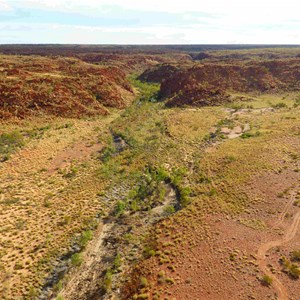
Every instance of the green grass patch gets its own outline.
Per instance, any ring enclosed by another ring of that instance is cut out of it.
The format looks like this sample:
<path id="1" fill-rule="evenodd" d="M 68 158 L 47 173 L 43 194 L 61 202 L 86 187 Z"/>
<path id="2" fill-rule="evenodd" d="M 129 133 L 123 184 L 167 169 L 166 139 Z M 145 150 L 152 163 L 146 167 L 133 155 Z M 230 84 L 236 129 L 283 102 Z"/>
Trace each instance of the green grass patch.
<path id="1" fill-rule="evenodd" d="M 93 232 L 91 230 L 87 230 L 83 232 L 80 238 L 79 243 L 79 244 L 81 248 L 85 248 L 90 240 L 92 240 L 93 236 Z"/>
<path id="2" fill-rule="evenodd" d="M 9 159 L 10 154 L 11 154 L 24 145 L 24 138 L 22 134 L 18 131 L 14 131 L 10 133 L 4 133 L 0 135 L 0 161 L 5 161 Z"/>
<path id="3" fill-rule="evenodd" d="M 72 265 L 78 267 L 76 266 L 80 266 L 83 262 L 82 254 L 80 253 L 76 253 L 72 255 L 71 258 L 71 263 Z"/>
<path id="4" fill-rule="evenodd" d="M 129 77 L 129 80 L 133 86 L 139 90 L 140 94 L 139 100 L 141 101 L 145 101 L 156 102 L 158 101 L 160 86 L 160 84 L 154 83 L 149 83 L 138 80 L 136 75 L 133 75 Z"/>

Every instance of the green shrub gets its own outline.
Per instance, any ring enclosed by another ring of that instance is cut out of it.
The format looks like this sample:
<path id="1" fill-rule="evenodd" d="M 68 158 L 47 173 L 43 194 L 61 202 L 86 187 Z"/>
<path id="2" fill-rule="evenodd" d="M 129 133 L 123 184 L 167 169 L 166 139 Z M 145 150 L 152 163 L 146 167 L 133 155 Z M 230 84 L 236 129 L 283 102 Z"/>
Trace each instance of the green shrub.
<path id="1" fill-rule="evenodd" d="M 116 205 L 115 212 L 116 215 L 119 216 L 123 214 L 126 208 L 126 203 L 122 201 L 118 201 Z"/>
<path id="2" fill-rule="evenodd" d="M 213 196 L 217 194 L 217 190 L 213 187 L 213 189 L 212 187 L 208 193 L 208 196 Z"/>
<path id="3" fill-rule="evenodd" d="M 112 287 L 112 280 L 113 274 L 111 269 L 107 269 L 106 273 L 105 274 L 103 284 L 103 288 L 106 293 L 110 291 Z"/>
<path id="4" fill-rule="evenodd" d="M 166 215 L 170 215 L 174 213 L 175 213 L 176 210 L 175 209 L 173 205 L 170 205 L 164 208 L 164 212 Z"/>
<path id="5" fill-rule="evenodd" d="M 299 266 L 293 263 L 292 263 L 288 271 L 288 273 L 291 277 L 295 279 L 299 279 L 300 275 L 300 270 Z"/>
<path id="6" fill-rule="evenodd" d="M 174 284 L 175 282 L 173 278 L 171 278 L 167 277 L 166 279 L 165 277 L 165 282 L 170 284 Z"/>
<path id="7" fill-rule="evenodd" d="M 79 246 L 80 244 L 81 248 L 85 248 L 90 240 L 93 238 L 93 232 L 90 230 L 86 230 L 88 231 L 84 231 L 81 236 L 79 242 Z"/>
<path id="8" fill-rule="evenodd" d="M 257 137 L 261 135 L 261 134 L 258 130 L 256 133 L 252 133 L 248 132 L 243 133 L 240 137 L 243 139 L 247 139 L 253 137 Z"/>
<path id="9" fill-rule="evenodd" d="M 141 277 L 140 280 L 140 285 L 143 289 L 144 288 L 148 286 L 148 282 L 146 278 L 145 277 Z"/>
<path id="10" fill-rule="evenodd" d="M 174 169 L 172 170 L 171 181 L 173 185 L 178 186 L 182 183 L 183 179 L 187 172 L 186 169 L 182 168 L 177 168 L 179 169 Z"/>
<path id="11" fill-rule="evenodd" d="M 76 253 L 72 255 L 71 258 L 71 264 L 74 266 L 79 266 L 81 265 L 83 261 L 82 254 L 80 253 Z"/>
<path id="12" fill-rule="evenodd" d="M 264 275 L 261 279 L 262 284 L 266 286 L 270 286 L 273 282 L 273 278 L 267 275 Z"/>
<path id="13" fill-rule="evenodd" d="M 115 258 L 113 264 L 113 266 L 114 270 L 118 270 L 121 266 L 122 265 L 122 261 L 120 253 L 118 253 Z"/>
<path id="14" fill-rule="evenodd" d="M 179 198 L 180 204 L 182 207 L 186 207 L 191 201 L 190 197 L 191 193 L 191 191 L 190 187 L 178 187 L 179 194 Z"/>
<path id="15" fill-rule="evenodd" d="M 159 182 L 160 181 L 164 181 L 168 179 L 169 178 L 169 174 L 168 173 L 163 167 L 160 167 L 156 169 L 156 174 L 154 173 L 156 176 L 155 175 L 155 180 Z"/>
<path id="16" fill-rule="evenodd" d="M 201 183 L 207 184 L 211 183 L 211 179 L 201 172 L 199 175 L 199 177 L 198 182 Z"/>
<path id="17" fill-rule="evenodd" d="M 282 257 L 280 260 L 280 264 L 281 262 L 283 272 L 287 273 L 288 275 L 294 279 L 298 279 L 300 276 L 300 269 L 298 265 L 289 261 L 286 257 Z"/>
<path id="18" fill-rule="evenodd" d="M 116 150 L 112 147 L 105 147 L 101 154 L 101 161 L 105 163 L 106 162 L 115 154 Z"/>
<path id="19" fill-rule="evenodd" d="M 138 211 L 139 209 L 140 211 L 140 207 L 137 200 L 133 200 L 130 204 L 130 210 L 134 212 Z"/>
<path id="20" fill-rule="evenodd" d="M 143 251 L 143 254 L 145 258 L 148 258 L 152 257 L 156 255 L 156 251 L 150 246 L 146 246 Z"/>
<path id="21" fill-rule="evenodd" d="M 294 261 L 300 261 L 300 250 L 296 251 L 293 251 L 291 254 L 291 260 Z"/>
<path id="22" fill-rule="evenodd" d="M 162 187 L 159 192 L 159 199 L 162 200 L 165 198 L 167 190 L 166 192 L 166 189 L 163 187 Z"/>
<path id="23" fill-rule="evenodd" d="M 57 292 L 61 291 L 63 287 L 63 283 L 62 280 L 60 280 L 54 285 L 53 289 L 56 293 Z"/>
<path id="24" fill-rule="evenodd" d="M 280 102 L 278 103 L 270 105 L 274 108 L 278 109 L 282 108 L 286 108 L 287 106 L 287 104 L 283 102 Z"/>

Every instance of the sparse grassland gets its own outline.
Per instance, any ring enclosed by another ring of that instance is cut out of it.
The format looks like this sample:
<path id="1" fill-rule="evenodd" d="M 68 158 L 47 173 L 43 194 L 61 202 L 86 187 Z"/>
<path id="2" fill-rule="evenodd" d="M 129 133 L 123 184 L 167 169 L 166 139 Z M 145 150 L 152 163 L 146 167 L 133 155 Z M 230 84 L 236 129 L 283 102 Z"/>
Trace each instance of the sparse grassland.
<path id="1" fill-rule="evenodd" d="M 282 94 L 264 94 L 258 95 L 254 93 L 252 95 L 250 94 L 232 93 L 232 97 L 235 99 L 234 103 L 228 104 L 227 107 L 235 109 L 253 109 L 272 108 L 276 109 L 285 108 L 292 108 L 297 106 L 299 96 L 299 92 L 289 92 Z"/>
<path id="2" fill-rule="evenodd" d="M 173 270 L 179 268 L 177 262 L 180 251 L 186 252 L 185 245 L 197 245 L 195 239 L 200 232 L 200 241 L 206 239 L 210 234 L 201 220 L 205 215 L 225 213 L 233 217 L 251 209 L 252 197 L 245 190 L 252 177 L 263 172 L 277 172 L 283 168 L 280 159 L 284 158 L 292 164 L 297 162 L 297 146 L 294 142 L 298 133 L 294 121 L 299 115 L 298 109 L 290 110 L 285 108 L 273 111 L 242 111 L 236 115 L 222 107 L 194 109 L 165 109 L 163 103 L 149 101 L 138 100 L 121 114 L 99 119 L 80 120 L 48 119 L 47 130 L 35 130 L 44 133 L 36 138 L 36 134 L 25 136 L 26 142 L 25 148 L 16 152 L 4 166 L 3 171 L 19 163 L 18 173 L 12 177 L 5 172 L 1 175 L 6 183 L 2 185 L 3 221 L 14 214 L 15 228 L 6 226 L 2 233 L 2 240 L 7 242 L 2 258 L 6 274 L 13 269 L 10 284 L 25 274 L 28 280 L 23 280 L 17 292 L 6 280 L 4 292 L 8 295 L 28 295 L 30 286 L 41 286 L 44 277 L 51 269 L 51 262 L 72 240 L 77 241 L 82 251 L 92 237 L 96 213 L 106 214 L 107 208 L 97 201 L 98 195 L 104 194 L 106 185 L 117 186 L 125 182 L 129 186 L 127 199 L 115 202 L 115 216 L 121 216 L 126 212 L 147 211 L 162 203 L 165 195 L 165 184 L 173 184 L 185 208 L 175 214 L 174 206 L 167 206 L 164 212 L 168 219 L 154 227 L 151 239 L 144 242 L 152 246 L 145 252 L 146 264 L 148 259 L 157 260 L 158 266 L 165 266 L 170 273 L 162 283 L 166 292 L 176 285 L 176 280 L 171 277 Z M 226 139 L 218 144 L 207 144 L 206 135 L 216 128 L 233 127 L 239 124 L 250 124 L 251 138 Z M 240 224 L 252 230 L 265 231 L 264 221 L 250 215 L 239 218 Z M 102 149 L 96 157 L 98 161 L 85 159 L 72 150 L 77 147 L 83 151 Z M 114 273 L 108 270 L 102 285 L 105 291 L 110 292 L 114 281 Z M 152 285 L 151 277 L 144 276 L 149 285 L 139 283 L 142 289 L 138 295 L 143 295 L 146 291 L 157 292 L 156 288 L 149 290 Z M 71 257 L 71 265 L 79 269 L 84 257 L 78 252 Z M 112 134 L 124 141 L 126 146 L 117 152 Z M 35 153 L 34 165 L 25 159 L 27 152 Z M 32 123 L 28 122 L 22 132 L 31 132 Z M 29 252 L 30 256 L 23 263 L 22 254 Z M 35 198 L 24 192 L 30 187 Z M 32 231 L 37 221 L 41 230 Z M 23 180 L 29 171 L 34 177 Z M 83 139 L 86 146 L 79 146 L 78 141 Z M 11 125 L 5 125 L 4 130 L 11 131 Z M 38 190 L 31 189 L 38 181 Z M 28 250 L 26 244 L 34 248 Z M 274 139 L 281 142 L 273 144 Z M 153 244 L 152 237 L 158 241 Z M 87 139 L 88 134 L 94 138 Z M 140 237 L 141 243 L 145 237 Z M 20 260 L 18 264 L 11 263 Z"/>
<path id="3" fill-rule="evenodd" d="M 97 170 L 97 153 L 104 145 L 98 142 L 98 137 L 106 130 L 108 125 L 118 114 L 107 117 L 102 117 L 86 120 L 82 120 L 58 118 L 36 118 L 24 121 L 1 123 L 1 145 L 10 156 L 8 160 L 0 163 L 0 201 L 1 211 L 0 226 L 1 284 L 0 293 L 2 299 L 13 299 L 30 297 L 34 290 L 36 294 L 44 282 L 45 278 L 53 268 L 53 262 L 68 252 L 76 241 L 83 249 L 92 237 L 92 231 L 96 225 L 96 217 L 103 209 L 103 204 L 98 202 L 97 194 L 103 191 L 107 183 L 101 180 L 94 182 L 95 174 Z M 80 260 L 74 258 L 72 263 L 78 265 Z"/>
<path id="4" fill-rule="evenodd" d="M 137 93 L 137 99 L 123 111 L 110 109 L 111 115 L 77 119 L 43 116 L 2 122 L 0 136 L 0 298 L 7 300 L 18 299 L 35 299 L 47 279 L 51 282 L 56 299 L 77 299 L 79 290 L 68 293 L 68 284 L 74 285 L 73 276 L 79 280 L 82 299 L 91 299 L 89 292 L 124 299 L 227 299 L 229 294 L 232 299 L 270 299 L 279 293 L 277 281 L 281 281 L 295 300 L 300 292 L 296 280 L 299 276 L 299 245 L 292 239 L 269 250 L 264 260 L 266 267 L 276 278 L 265 273 L 258 263 L 257 249 L 267 241 L 284 241 L 286 234 L 295 227 L 299 208 L 300 107 L 298 93 L 250 94 L 232 94 L 232 103 L 212 107 L 190 108 L 166 108 L 165 103 L 158 100 L 159 84 L 142 83 L 133 75 L 128 78 Z M 81 283 L 80 278 L 93 266 L 95 257 L 100 267 L 95 278 Z M 257 56 L 256 51 L 242 53 L 247 57 Z M 63 262 L 63 274 L 55 274 Z M 73 59 L 58 63 L 73 63 Z M 64 278 L 65 267 L 70 270 Z M 288 52 L 288 57 L 296 53 Z"/>
<path id="5" fill-rule="evenodd" d="M 164 134 L 160 136 L 160 146 L 153 153 L 159 151 L 159 155 L 151 156 L 151 163 L 170 167 L 175 166 L 187 170 L 185 181 L 192 191 L 191 205 L 154 227 L 148 242 L 153 245 L 151 250 L 155 255 L 145 255 L 146 259 L 132 272 L 132 285 L 124 288 L 124 299 L 135 290 L 136 297 L 146 294 L 150 297 L 175 297 L 181 300 L 183 290 L 176 288 L 176 283 L 188 280 L 187 275 L 189 266 L 199 266 L 199 270 L 190 275 L 194 281 L 206 285 L 213 280 L 217 280 L 216 274 L 224 269 L 223 257 L 221 267 L 216 267 L 216 261 L 207 253 L 203 253 L 202 247 L 216 247 L 214 243 L 224 243 L 220 252 L 220 257 L 232 245 L 213 233 L 214 229 L 208 229 L 212 224 L 204 219 L 215 219 L 218 224 L 227 214 L 228 224 L 240 224 L 234 234 L 239 236 L 240 232 L 246 231 L 257 236 L 264 234 L 270 221 L 262 212 L 256 215 L 260 203 L 257 190 L 252 187 L 256 177 L 265 174 L 271 174 L 275 178 L 283 172 L 292 172 L 290 182 L 297 183 L 297 174 L 294 170 L 299 161 L 295 154 L 300 146 L 298 142 L 299 128 L 294 121 L 299 119 L 299 110 L 293 107 L 294 95 L 283 100 L 281 95 L 276 96 L 277 102 L 286 101 L 287 106 L 269 109 L 271 103 L 275 103 L 275 96 L 256 95 L 252 108 L 244 109 L 239 107 L 232 112 L 223 107 L 188 109 L 164 109 L 155 104 L 159 109 L 156 115 L 160 115 L 165 125 Z M 237 245 L 237 249 L 226 274 L 236 273 L 251 281 L 251 263 L 245 258 L 255 251 L 255 247 L 245 250 L 242 244 Z M 207 144 L 205 136 L 217 128 L 243 126 L 243 124 L 250 124 L 247 135 L 234 138 L 221 140 L 215 144 Z M 163 269 L 167 277 L 172 277 L 173 267 L 176 271 L 177 277 L 170 286 L 166 280 L 156 280 L 155 275 L 159 269 Z M 222 299 L 224 295 L 217 284 L 213 287 L 219 291 L 209 292 Z M 139 285 L 141 275 L 146 278 L 151 288 Z M 272 286 L 272 278 L 264 276 L 260 278 L 264 284 Z M 246 287 L 239 299 L 251 294 L 253 290 Z M 204 291 L 196 289 L 188 295 L 206 295 Z M 226 290 L 233 284 L 229 279 L 222 287 Z M 218 271 L 203 271 L 209 269 L 212 263 Z M 264 293 L 262 287 L 257 290 L 256 294 Z M 238 257 L 241 250 L 245 256 Z M 133 128 L 136 121 L 132 118 Z M 211 278 L 207 282 L 205 276 Z M 256 244 L 255 238 L 251 243 Z M 202 255 L 206 257 L 198 260 Z M 162 149 L 166 145 L 168 149 Z"/>

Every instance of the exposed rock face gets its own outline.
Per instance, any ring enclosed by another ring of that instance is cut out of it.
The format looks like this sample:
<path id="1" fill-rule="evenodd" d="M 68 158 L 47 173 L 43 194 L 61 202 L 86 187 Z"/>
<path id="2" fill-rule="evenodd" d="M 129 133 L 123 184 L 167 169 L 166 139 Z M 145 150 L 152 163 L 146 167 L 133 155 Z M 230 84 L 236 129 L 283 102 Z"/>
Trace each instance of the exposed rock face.
<path id="1" fill-rule="evenodd" d="M 176 71 L 180 70 L 180 68 L 174 65 L 166 64 L 164 64 L 147 70 L 139 76 L 139 79 L 143 81 L 151 82 L 160 83 L 164 80 L 165 80 L 172 76 Z"/>
<path id="2" fill-rule="evenodd" d="M 209 105 L 213 106 L 222 104 L 230 101 L 230 96 L 224 91 L 220 89 L 216 89 L 213 87 L 205 87 L 196 83 L 195 85 L 190 85 L 181 90 L 180 92 L 171 98 L 166 102 L 166 106 L 170 107 L 179 106 L 185 106 L 185 105 L 202 107 L 203 106 L 209 106 Z"/>
<path id="3" fill-rule="evenodd" d="M 8 118 L 13 116 L 22 118 L 28 115 L 40 113 L 71 117 L 78 117 L 86 115 L 108 114 L 108 107 L 123 108 L 127 106 L 133 97 L 133 92 L 124 72 L 120 69 L 116 67 L 102 67 L 88 64 L 73 58 L 58 58 L 7 56 L 2 56 L 0 64 L 0 118 Z"/>
<path id="4" fill-rule="evenodd" d="M 191 58 L 188 54 L 180 53 L 171 53 L 167 55 L 163 54 L 139 53 L 125 53 L 90 53 L 80 54 L 75 56 L 86 62 L 96 64 L 103 64 L 107 65 L 120 67 L 124 71 L 128 73 L 133 72 L 140 73 L 159 64 L 168 64 L 180 62 L 190 62 Z"/>
<path id="5" fill-rule="evenodd" d="M 211 55 L 208 55 L 210 54 L 203 52 L 201 52 L 192 58 L 195 60 L 200 60 L 207 59 L 211 57 Z"/>
<path id="6" fill-rule="evenodd" d="M 245 63 L 237 62 L 234 64 L 212 63 L 202 64 L 197 64 L 186 66 L 173 66 L 163 65 L 147 71 L 142 76 L 143 80 L 161 82 L 161 89 L 160 94 L 162 98 L 167 100 L 166 106 L 183 105 L 193 105 L 197 106 L 210 105 L 218 105 L 224 102 L 230 101 L 229 92 L 267 92 L 290 91 L 300 90 L 300 59 L 287 59 L 283 60 L 275 60 L 260 62 L 251 62 Z"/>

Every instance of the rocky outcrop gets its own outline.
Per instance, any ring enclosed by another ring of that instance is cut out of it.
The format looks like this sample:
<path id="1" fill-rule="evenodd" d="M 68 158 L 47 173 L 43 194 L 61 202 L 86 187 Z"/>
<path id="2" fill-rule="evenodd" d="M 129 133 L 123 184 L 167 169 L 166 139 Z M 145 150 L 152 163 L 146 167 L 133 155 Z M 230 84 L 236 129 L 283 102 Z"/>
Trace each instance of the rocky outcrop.
<path id="1" fill-rule="evenodd" d="M 284 60 L 271 60 L 271 61 L 225 64 L 220 62 L 216 63 L 197 64 L 186 66 L 169 66 L 163 65 L 147 71 L 142 75 L 144 80 L 151 81 L 161 82 L 160 96 L 166 101 L 166 106 L 183 105 L 193 105 L 197 106 L 210 105 L 218 105 L 222 103 L 230 101 L 229 93 L 234 92 L 241 92 L 245 93 L 252 92 L 269 92 L 300 91 L 300 59 L 286 59 Z"/>
<path id="2" fill-rule="evenodd" d="M 166 64 L 162 64 L 164 65 L 159 65 L 150 69 L 149 69 L 144 72 L 139 76 L 139 80 L 149 82 L 160 83 L 165 80 L 172 76 L 173 74 L 179 70 L 180 70 L 180 68 L 174 65 Z"/>
<path id="3" fill-rule="evenodd" d="M 23 118 L 29 115 L 40 114 L 50 114 L 68 117 L 77 117 L 101 114 L 103 115 L 108 114 L 108 107 L 120 108 L 124 108 L 130 103 L 133 98 L 133 91 L 130 84 L 126 78 L 126 73 L 116 67 L 105 67 L 92 65 L 73 58 L 50 58 L 31 56 L 32 57 L 12 56 L 2 56 L 0 67 L 0 118 L 5 119 L 13 116 Z"/>

